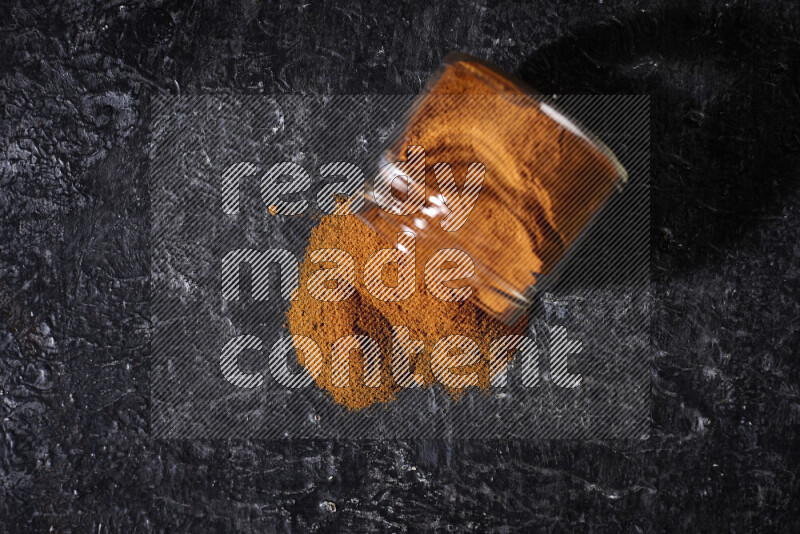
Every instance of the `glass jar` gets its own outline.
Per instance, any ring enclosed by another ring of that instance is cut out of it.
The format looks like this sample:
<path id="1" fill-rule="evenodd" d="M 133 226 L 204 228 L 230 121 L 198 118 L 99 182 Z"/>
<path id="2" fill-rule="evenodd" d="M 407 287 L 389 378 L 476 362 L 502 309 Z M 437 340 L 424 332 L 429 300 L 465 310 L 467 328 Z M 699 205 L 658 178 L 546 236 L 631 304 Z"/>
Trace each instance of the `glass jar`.
<path id="1" fill-rule="evenodd" d="M 460 53 L 450 54 L 416 99 L 387 143 L 373 181 L 367 184 L 367 200 L 358 214 L 362 220 L 391 243 L 398 243 L 398 232 L 414 234 L 417 262 L 425 261 L 440 249 L 457 249 L 467 254 L 474 265 L 474 272 L 467 282 L 472 289 L 471 298 L 479 307 L 508 324 L 516 321 L 530 305 L 537 290 L 558 271 L 568 253 L 616 189 L 620 189 L 627 180 L 626 170 L 604 144 L 526 85 L 481 60 Z"/>

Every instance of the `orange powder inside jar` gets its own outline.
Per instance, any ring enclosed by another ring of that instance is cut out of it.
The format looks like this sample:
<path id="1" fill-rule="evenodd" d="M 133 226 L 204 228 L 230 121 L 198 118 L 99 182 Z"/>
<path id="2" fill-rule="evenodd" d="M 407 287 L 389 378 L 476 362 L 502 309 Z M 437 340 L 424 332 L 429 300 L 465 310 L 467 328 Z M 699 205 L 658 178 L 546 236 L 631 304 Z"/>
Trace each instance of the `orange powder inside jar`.
<path id="1" fill-rule="evenodd" d="M 414 229 L 409 217 L 393 216 L 374 206 L 362 213 L 362 218 L 388 240 L 403 229 L 411 227 L 416 233 L 418 250 L 424 257 L 441 247 L 456 248 L 467 253 L 476 264 L 476 274 L 472 284 L 476 292 L 475 303 L 506 322 L 513 322 L 529 304 L 529 295 L 540 277 L 553 273 L 566 252 L 613 193 L 627 178 L 626 172 L 606 147 L 550 106 L 531 95 L 532 89 L 478 60 L 459 54 L 449 56 L 418 99 L 385 155 L 387 162 L 400 163 L 407 162 L 409 146 L 423 147 L 425 154 L 426 209 L 441 193 L 435 169 L 437 164 L 449 164 L 458 185 L 462 188 L 469 164 L 477 162 L 485 168 L 483 184 L 468 221 L 457 231 L 444 231 L 436 218 L 426 220 L 420 229 Z M 497 227 L 484 225 L 491 218 L 505 221 Z"/>

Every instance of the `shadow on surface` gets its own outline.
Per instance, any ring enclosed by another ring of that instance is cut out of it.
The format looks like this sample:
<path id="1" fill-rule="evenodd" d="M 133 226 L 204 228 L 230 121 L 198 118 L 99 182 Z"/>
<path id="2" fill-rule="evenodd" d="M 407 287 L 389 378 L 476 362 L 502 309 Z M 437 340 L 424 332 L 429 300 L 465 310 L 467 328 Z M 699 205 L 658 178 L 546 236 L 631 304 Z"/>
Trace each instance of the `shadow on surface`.
<path id="1" fill-rule="evenodd" d="M 736 247 L 758 221 L 778 214 L 785 201 L 797 188 L 797 173 L 800 151 L 800 97 L 797 90 L 800 77 L 800 41 L 792 37 L 791 17 L 773 13 L 769 17 L 751 6 L 722 7 L 704 11 L 687 5 L 667 8 L 595 27 L 566 37 L 526 58 L 516 75 L 544 93 L 650 94 L 651 102 L 651 271 L 655 278 L 677 274 L 723 257 Z M 776 20 L 788 21 L 783 29 Z"/>

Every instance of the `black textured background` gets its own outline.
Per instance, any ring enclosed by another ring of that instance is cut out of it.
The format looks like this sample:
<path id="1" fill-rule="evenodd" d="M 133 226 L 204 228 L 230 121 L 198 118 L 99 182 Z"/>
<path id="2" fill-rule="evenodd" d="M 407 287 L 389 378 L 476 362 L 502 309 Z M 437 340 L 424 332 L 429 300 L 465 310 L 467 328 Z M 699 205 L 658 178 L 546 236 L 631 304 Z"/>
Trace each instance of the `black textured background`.
<path id="1" fill-rule="evenodd" d="M 800 150 L 800 9 L 792 2 L 551 2 L 529 6 L 484 1 L 467 7 L 447 2 L 372 4 L 221 2 L 4 2 L 0 6 L 0 426 L 0 530 L 9 532 L 256 531 L 550 530 L 561 531 L 797 531 L 800 527 L 800 384 Z M 497 62 L 546 92 L 650 93 L 652 102 L 653 325 L 653 422 L 651 439 L 637 443 L 537 442 L 153 442 L 148 436 L 148 202 L 146 149 L 149 98 L 155 94 L 212 91 L 348 93 L 415 93 L 447 52 L 457 49 Z"/>

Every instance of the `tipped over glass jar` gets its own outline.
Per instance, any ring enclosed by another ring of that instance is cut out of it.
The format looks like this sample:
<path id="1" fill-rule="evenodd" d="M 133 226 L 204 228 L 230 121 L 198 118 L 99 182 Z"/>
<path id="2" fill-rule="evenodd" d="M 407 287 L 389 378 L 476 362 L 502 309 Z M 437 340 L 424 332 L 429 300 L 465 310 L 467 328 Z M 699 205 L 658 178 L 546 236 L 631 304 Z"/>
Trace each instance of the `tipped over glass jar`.
<path id="1" fill-rule="evenodd" d="M 424 261 L 439 250 L 448 249 L 467 254 L 475 268 L 468 281 L 473 301 L 488 313 L 507 323 L 514 323 L 528 308 L 545 280 L 557 273 L 570 251 L 608 200 L 628 180 L 626 171 L 607 146 L 526 85 L 483 61 L 458 53 L 448 55 L 388 141 L 373 181 L 367 184 L 367 200 L 357 216 L 391 243 L 398 243 L 398 233 L 413 233 L 418 261 Z M 445 261 L 443 267 L 455 267 Z"/>

